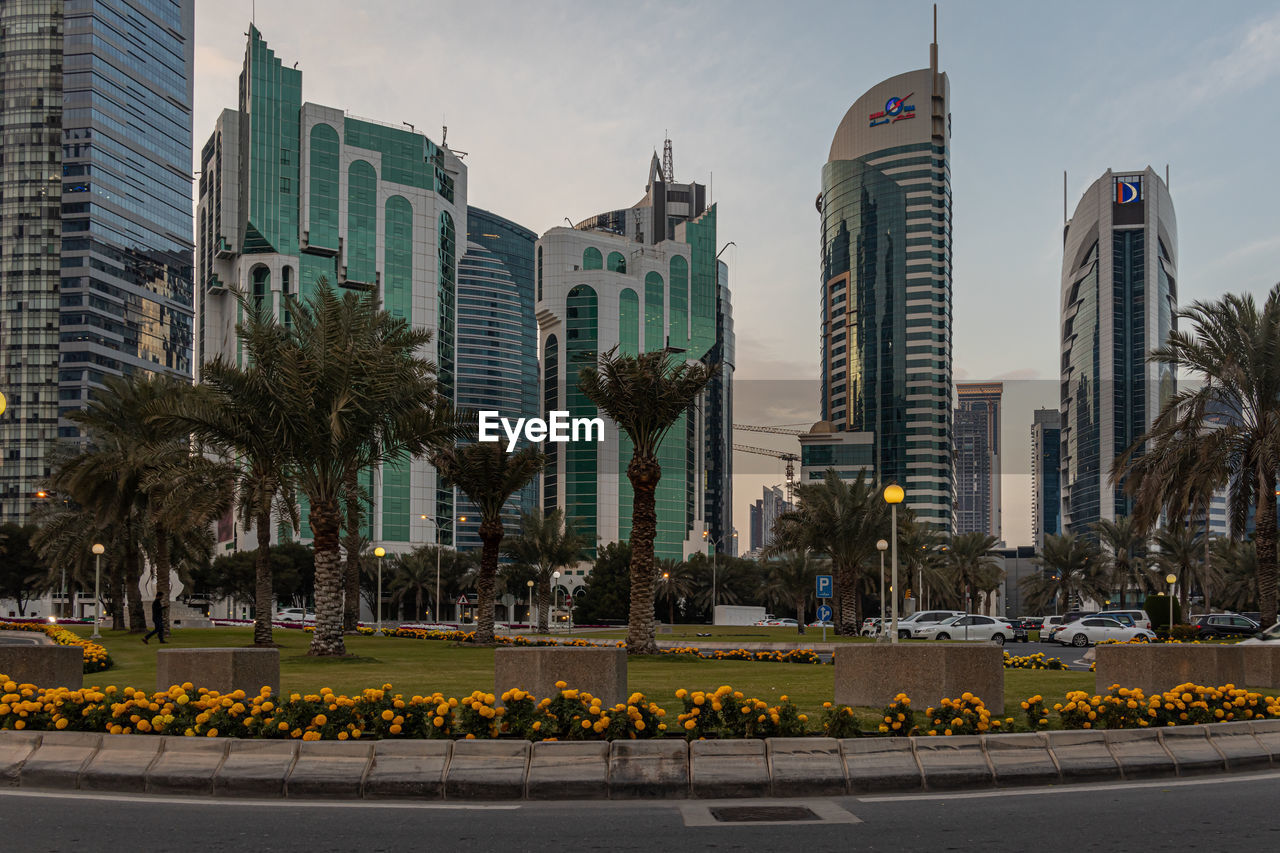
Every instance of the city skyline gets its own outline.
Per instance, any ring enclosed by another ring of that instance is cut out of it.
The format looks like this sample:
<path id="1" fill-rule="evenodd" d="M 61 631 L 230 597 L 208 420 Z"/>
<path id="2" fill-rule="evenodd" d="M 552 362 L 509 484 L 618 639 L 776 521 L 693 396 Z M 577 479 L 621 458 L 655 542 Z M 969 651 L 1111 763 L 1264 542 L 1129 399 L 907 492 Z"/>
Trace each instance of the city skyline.
<path id="1" fill-rule="evenodd" d="M 575 220 L 639 192 L 631 163 L 658 148 L 669 130 L 679 173 L 706 182 L 725 213 L 719 228 L 733 275 L 740 387 L 755 378 L 817 383 L 818 345 L 813 198 L 819 188 L 815 170 L 845 109 L 863 90 L 889 75 L 928 64 L 930 3 L 885 7 L 812 4 L 801 18 L 765 4 L 707 4 L 690 10 L 654 3 L 646 15 L 563 5 L 537 11 L 513 5 L 497 16 L 459 17 L 441 29 L 427 12 L 408 6 L 394 19 L 323 3 L 258 2 L 257 21 L 281 53 L 308 69 L 308 97 L 386 119 L 416 122 L 435 139 L 448 123 L 450 145 L 469 152 L 473 201 L 541 232 L 568 217 Z M 1230 290 L 1263 291 L 1280 261 L 1280 237 L 1262 198 L 1229 191 L 1267 169 L 1263 140 L 1278 120 L 1272 111 L 1247 107 L 1259 88 L 1280 73 L 1280 16 L 1263 3 L 1242 5 L 1230 21 L 1194 4 L 1033 8 L 1011 3 L 972 5 L 942 3 L 939 9 L 940 63 L 952 80 L 955 217 L 955 379 L 1041 380 L 1006 387 L 1006 435 L 1025 436 L 1035 407 L 1057 403 L 1057 292 L 1061 262 L 1062 170 L 1067 169 L 1069 206 L 1104 168 L 1170 170 L 1180 229 L 1181 304 Z M 199 139 L 239 70 L 251 3 L 238 16 L 225 4 L 198 8 L 195 122 Z M 1005 468 L 1005 539 L 1012 543 L 1030 541 L 1029 441 L 1014 441 Z M 738 395 L 736 420 L 764 424 L 817 420 L 816 394 L 806 388 L 767 406 Z M 646 75 L 599 75 L 616 50 L 623 30 L 653 69 Z M 735 486 L 735 525 L 745 531 L 748 497 L 781 480 L 777 473 L 757 476 L 740 471 Z M 1139 26 L 1157 11 L 1164 22 L 1163 39 L 1114 50 L 1116 33 Z M 858 20 L 857 51 L 823 50 L 834 15 Z M 1124 105 L 1148 98 L 1168 105 L 1139 115 Z M 761 435 L 759 443 L 794 451 L 794 442 Z M 395 67 L 369 63 L 368 56 L 396 55 Z M 616 110 L 619 104 L 652 103 L 651 109 Z M 470 54 L 456 47 L 469 41 L 486 46 Z M 532 127 L 538 132 L 510 134 L 511 126 Z"/>

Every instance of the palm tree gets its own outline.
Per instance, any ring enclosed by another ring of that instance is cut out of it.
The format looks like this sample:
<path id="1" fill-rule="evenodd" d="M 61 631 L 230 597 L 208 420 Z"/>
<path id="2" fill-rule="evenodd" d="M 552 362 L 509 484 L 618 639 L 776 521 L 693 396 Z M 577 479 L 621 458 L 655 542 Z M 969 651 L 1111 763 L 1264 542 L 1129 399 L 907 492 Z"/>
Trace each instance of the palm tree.
<path id="1" fill-rule="evenodd" d="M 662 474 L 657 451 L 668 431 L 695 405 L 699 395 L 719 370 L 719 366 L 673 360 L 665 349 L 636 355 L 620 355 L 616 347 L 600 355 L 598 364 L 582 367 L 578 387 L 596 407 L 610 417 L 632 442 L 632 456 L 626 471 L 634 493 L 631 535 L 630 605 L 627 647 L 630 654 L 657 654 L 654 608 L 656 510 L 655 493 Z"/>
<path id="2" fill-rule="evenodd" d="M 1229 294 L 1214 302 L 1198 301 L 1176 314 L 1191 324 L 1172 332 L 1167 343 L 1151 353 L 1150 360 L 1170 366 L 1177 373 L 1190 373 L 1201 382 L 1180 390 L 1169 399 L 1147 433 L 1117 461 L 1114 473 L 1124 477 L 1144 447 L 1154 476 L 1170 479 L 1173 468 L 1192 454 L 1187 445 L 1199 445 L 1200 466 L 1225 475 L 1230 497 L 1232 538 L 1242 539 L 1252 510 L 1254 515 L 1259 604 L 1263 622 L 1272 625 L 1277 617 L 1277 539 L 1276 488 L 1280 457 L 1280 284 L 1275 285 L 1260 308 L 1251 295 Z"/>
<path id="3" fill-rule="evenodd" d="M 338 294 L 322 279 L 305 301 L 289 300 L 290 326 L 282 330 L 272 315 L 251 317 L 250 323 L 267 327 L 241 339 L 247 357 L 256 362 L 274 359 L 270 397 L 263 401 L 268 440 L 279 447 L 299 489 L 308 501 L 315 562 L 316 624 L 309 651 L 313 655 L 344 655 L 344 582 L 340 556 L 340 539 L 344 521 L 343 504 L 352 475 L 384 465 L 394 465 L 458 438 L 464 432 L 448 404 L 436 395 L 435 366 L 420 354 L 432 338 L 429 330 L 414 328 L 382 309 L 375 295 L 348 291 Z"/>
<path id="4" fill-rule="evenodd" d="M 776 605 L 786 602 L 794 607 L 799 634 L 804 634 L 808 599 L 815 591 L 816 576 L 826 561 L 816 559 L 804 550 L 772 551 L 778 558 L 765 561 L 766 576 L 760 591 L 771 604 Z"/>
<path id="5" fill-rule="evenodd" d="M 1213 543 L 1211 550 L 1214 567 L 1221 579 L 1218 596 L 1222 607 L 1240 612 L 1255 610 L 1258 600 L 1257 552 L 1254 543 L 1247 541 L 1241 542 L 1218 537 Z M 1206 598 L 1205 612 L 1210 612 L 1209 602 Z"/>
<path id="6" fill-rule="evenodd" d="M 925 589 L 930 591 L 929 606 L 933 606 L 933 592 L 944 595 L 948 587 L 944 560 L 946 544 L 941 532 L 932 525 L 919 521 L 909 507 L 899 507 L 899 563 L 905 573 L 904 582 L 899 586 L 912 588 L 920 608 L 925 608 Z"/>
<path id="7" fill-rule="evenodd" d="M 691 600 L 698 587 L 698 581 L 688 562 L 669 559 L 662 559 L 658 565 L 658 595 L 667 602 L 669 614 L 669 624 L 675 624 L 675 607 L 678 602 Z"/>
<path id="8" fill-rule="evenodd" d="M 968 612 L 974 612 L 978 593 L 990 591 L 998 587 L 1002 574 L 998 561 L 989 553 L 997 541 L 996 537 L 980 532 L 971 532 L 952 537 L 945 555 L 945 563 L 955 588 L 967 598 L 965 605 Z"/>
<path id="9" fill-rule="evenodd" d="M 1154 557 L 1162 573 L 1173 573 L 1178 577 L 1180 584 L 1180 601 L 1183 614 L 1190 614 L 1189 605 L 1190 593 L 1193 586 L 1199 589 L 1208 605 L 1212 588 L 1217 583 L 1217 573 L 1211 563 L 1205 559 L 1204 534 L 1187 524 L 1176 522 L 1159 529 L 1156 534 L 1155 543 L 1158 550 Z"/>
<path id="10" fill-rule="evenodd" d="M 853 636 L 859 635 L 861 620 L 860 582 L 863 568 L 875 553 L 875 541 L 889 536 L 889 511 L 876 485 L 861 472 L 855 481 L 844 480 L 833 470 L 828 470 L 822 481 L 796 485 L 799 507 L 780 516 L 775 525 L 775 541 L 779 546 L 796 550 L 806 549 L 828 555 L 835 570 L 837 633 Z"/>
<path id="11" fill-rule="evenodd" d="M 395 555 L 390 560 L 391 577 L 388 585 L 393 603 L 400 605 L 402 611 L 407 598 L 412 595 L 414 603 L 411 619 L 416 620 L 424 617 L 424 598 L 434 590 L 436 581 L 436 546 L 424 545 L 415 548 L 409 552 Z M 439 613 L 435 621 L 439 621 Z"/>
<path id="12" fill-rule="evenodd" d="M 538 512 L 522 514 L 520 531 L 502 542 L 503 553 L 515 562 L 533 567 L 535 574 L 535 590 L 537 602 L 537 631 L 545 633 L 548 629 L 548 614 L 551 601 L 551 572 L 578 563 L 590 543 L 575 529 L 572 519 L 566 519 L 563 510 L 557 508 L 544 515 Z"/>
<path id="13" fill-rule="evenodd" d="M 480 442 L 432 452 L 431 459 L 444 483 L 463 492 L 480 511 L 479 535 L 482 544 L 480 565 L 477 577 L 478 613 L 474 643 L 491 646 L 494 642 L 494 588 L 500 549 L 504 533 L 501 514 L 503 506 L 511 496 L 532 481 L 545 463 L 545 457 L 533 446 L 509 454 L 499 442 Z"/>
<path id="14" fill-rule="evenodd" d="M 254 645 L 273 646 L 272 623 L 275 607 L 270 549 L 273 516 L 294 530 L 300 526 L 288 461 L 283 446 L 275 440 L 277 363 L 273 353 L 286 342 L 286 329 L 270 320 L 261 303 L 239 293 L 235 294 L 247 319 L 236 328 L 248 354 L 242 365 L 221 355 L 201 365 L 201 383 L 191 392 L 173 400 L 168 410 L 158 409 L 152 416 L 162 427 L 171 424 L 239 465 L 235 491 L 240 522 L 256 534 Z"/>
<path id="15" fill-rule="evenodd" d="M 1094 525 L 1100 544 L 1106 553 L 1110 573 L 1109 584 L 1112 589 L 1118 589 L 1122 609 L 1126 604 L 1126 593 L 1132 586 L 1140 594 L 1153 588 L 1153 576 L 1147 564 L 1148 538 L 1132 516 L 1122 516 L 1114 520 L 1101 519 Z M 1137 606 L 1131 602 L 1129 606 Z"/>
<path id="16" fill-rule="evenodd" d="M 1042 553 L 1036 558 L 1045 572 L 1026 577 L 1020 582 L 1027 607 L 1033 610 L 1047 610 L 1051 605 L 1058 614 L 1070 608 L 1073 599 L 1102 599 L 1108 590 L 1104 559 L 1094 544 L 1087 540 L 1068 533 L 1060 535 L 1049 534 L 1045 538 Z"/>

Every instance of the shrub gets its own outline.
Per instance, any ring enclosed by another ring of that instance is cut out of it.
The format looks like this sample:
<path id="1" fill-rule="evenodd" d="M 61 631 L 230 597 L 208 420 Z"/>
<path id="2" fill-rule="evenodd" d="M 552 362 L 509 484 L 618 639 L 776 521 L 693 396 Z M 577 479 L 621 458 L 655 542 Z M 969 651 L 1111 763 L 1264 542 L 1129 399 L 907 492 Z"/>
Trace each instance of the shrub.
<path id="1" fill-rule="evenodd" d="M 839 738 L 860 737 L 862 733 L 859 727 L 858 721 L 852 708 L 844 704 L 836 705 L 831 702 L 824 702 L 822 720 L 823 734 L 828 737 Z"/>
<path id="2" fill-rule="evenodd" d="M 992 719 L 991 714 L 980 698 L 966 691 L 959 699 L 943 698 L 938 707 L 926 709 L 926 715 L 930 722 L 929 736 L 943 735 L 947 736 L 981 734 L 992 730 L 1011 729 L 1013 722 L 1012 718 Z"/>
<path id="3" fill-rule="evenodd" d="M 904 693 L 899 693 L 884 710 L 883 721 L 878 727 L 880 732 L 894 736 L 908 736 L 916 733 L 915 713 L 911 707 L 911 699 Z"/>
<path id="4" fill-rule="evenodd" d="M 1161 594 L 1147 595 L 1144 604 L 1144 609 L 1152 619 L 1152 628 L 1157 634 L 1168 632 L 1169 626 L 1180 624 L 1182 620 L 1181 605 L 1175 597 Z"/>
<path id="5" fill-rule="evenodd" d="M 1049 712 L 1041 695 L 1035 695 L 1021 702 L 1020 706 L 1023 710 L 1028 728 L 1033 731 L 1047 728 L 1049 721 Z"/>

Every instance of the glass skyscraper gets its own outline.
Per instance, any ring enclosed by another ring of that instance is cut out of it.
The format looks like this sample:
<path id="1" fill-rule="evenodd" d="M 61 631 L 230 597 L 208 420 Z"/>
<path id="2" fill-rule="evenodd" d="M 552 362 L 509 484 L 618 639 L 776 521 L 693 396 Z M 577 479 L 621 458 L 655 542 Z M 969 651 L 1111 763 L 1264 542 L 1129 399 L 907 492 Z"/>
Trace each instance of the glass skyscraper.
<path id="1" fill-rule="evenodd" d="M 536 233 L 491 212 L 473 206 L 468 208 L 468 244 L 458 266 L 457 323 L 457 406 L 466 411 L 494 410 L 509 418 L 539 417 L 537 346 L 538 334 L 534 311 L 535 248 Z M 480 548 L 478 509 L 461 492 L 457 496 L 457 548 L 464 550 Z M 520 514 L 534 512 L 538 506 L 538 482 L 533 482 L 512 497 L 504 507 L 503 522 L 509 533 L 517 530 Z"/>
<path id="2" fill-rule="evenodd" d="M 954 533 L 981 532 L 1001 540 L 1001 436 L 1000 421 L 1003 384 L 996 383 L 957 383 L 958 405 L 954 413 L 954 458 L 956 491 Z"/>
<path id="3" fill-rule="evenodd" d="M 1061 442 L 1061 416 L 1057 409 L 1037 409 L 1034 413 L 1031 431 L 1032 463 L 1032 528 L 1034 545 L 1037 553 L 1042 552 L 1045 536 L 1061 534 L 1060 446 Z"/>
<path id="4" fill-rule="evenodd" d="M 822 222 L 820 310 L 821 322 L 822 419 L 834 430 L 872 433 L 876 475 L 881 482 L 903 485 L 906 502 L 923 521 L 946 531 L 952 526 L 952 286 L 949 81 L 938 69 L 936 42 L 930 49 L 930 67 L 892 77 L 873 86 L 854 103 L 837 128 L 822 175 L 822 190 L 817 203 Z"/>
<path id="5" fill-rule="evenodd" d="M 1096 539 L 1094 523 L 1129 515 L 1131 499 L 1110 479 L 1115 459 L 1143 436 L 1175 390 L 1175 374 L 1169 365 L 1148 363 L 1147 354 L 1165 343 L 1173 329 L 1177 297 L 1177 230 L 1174 209 L 1166 184 L 1150 167 L 1139 173 L 1105 173 L 1087 189 L 1064 230 L 1061 290 L 1061 453 L 1062 523 L 1064 531 Z"/>
<path id="6" fill-rule="evenodd" d="M 467 235 L 466 168 L 456 155 L 417 132 L 350 116 L 341 110 L 302 101 L 302 71 L 285 66 L 251 24 L 240 82 L 238 109 L 223 111 L 202 151 L 197 230 L 197 354 L 200 363 L 218 355 L 241 359 L 235 331 L 239 311 L 232 287 L 261 302 L 287 323 L 286 296 L 308 296 L 321 278 L 338 288 L 378 293 L 385 309 L 416 327 L 431 329 L 440 392 L 452 401 L 457 394 L 457 268 Z M 424 459 L 382 466 L 361 479 L 370 499 L 365 536 L 393 552 L 436 541 L 436 522 L 444 545 L 453 544 L 454 496 Z M 236 529 L 230 537 L 245 547 L 254 547 L 248 531 Z M 303 537 L 309 533 L 304 505 Z"/>
<path id="7" fill-rule="evenodd" d="M 4 248 L 0 269 L 0 386 L 9 403 L 0 420 L 0 521 L 23 521 L 31 510 L 39 482 L 49 474 L 48 453 L 57 439 L 78 439 L 80 431 L 64 416 L 82 407 L 107 376 L 153 371 L 191 378 L 193 309 L 191 181 L 194 0 L 16 0 L 0 4 L 0 133 L 4 156 L 0 169 L 0 240 Z"/>

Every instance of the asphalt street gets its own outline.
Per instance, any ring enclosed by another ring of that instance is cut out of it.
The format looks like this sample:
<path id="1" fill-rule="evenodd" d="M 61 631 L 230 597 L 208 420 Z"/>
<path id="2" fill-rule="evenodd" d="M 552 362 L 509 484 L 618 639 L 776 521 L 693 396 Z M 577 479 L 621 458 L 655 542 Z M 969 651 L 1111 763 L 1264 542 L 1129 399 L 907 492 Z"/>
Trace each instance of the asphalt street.
<path id="1" fill-rule="evenodd" d="M 513 804 L 444 803 L 383 805 L 353 802 L 299 804 L 282 802 L 52 794 L 0 788 L 0 826 L 11 848 L 72 853 L 126 849 L 141 851 L 360 851 L 366 853 L 419 849 L 468 851 L 647 851 L 678 848 L 720 851 L 946 851 L 1031 849 L 1085 851 L 1166 850 L 1248 844 L 1251 849 L 1273 849 L 1280 838 L 1280 772 L 1195 779 L 965 793 L 778 800 L 517 803 Z M 756 818 L 741 823 L 717 818 Z"/>

